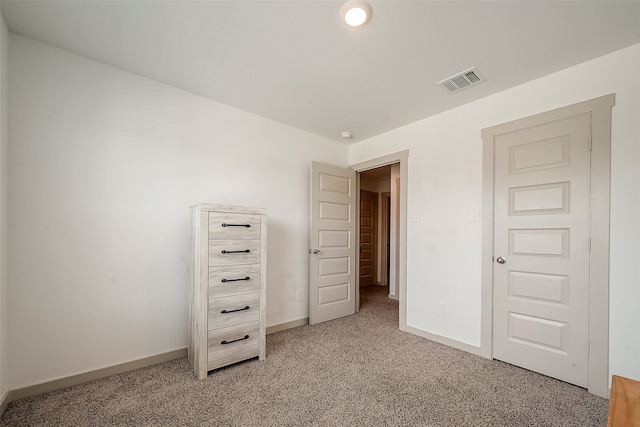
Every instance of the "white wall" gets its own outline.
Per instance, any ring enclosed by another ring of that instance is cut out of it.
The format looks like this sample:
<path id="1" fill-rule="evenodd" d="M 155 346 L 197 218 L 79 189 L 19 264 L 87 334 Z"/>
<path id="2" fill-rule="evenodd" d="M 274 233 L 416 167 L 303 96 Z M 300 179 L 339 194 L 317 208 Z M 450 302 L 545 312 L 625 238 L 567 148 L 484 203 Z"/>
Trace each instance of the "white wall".
<path id="1" fill-rule="evenodd" d="M 26 386 L 185 347 L 187 343 L 189 206 L 201 202 L 236 204 L 268 208 L 268 243 L 267 326 L 308 317 L 307 301 L 296 302 L 297 290 L 308 288 L 309 165 L 312 160 L 347 166 L 348 147 L 66 52 L 11 33 L 10 40 L 10 251 L 10 389 Z"/>
<path id="2" fill-rule="evenodd" d="M 9 195 L 8 136 L 7 120 L 8 104 L 8 65 L 9 35 L 7 27 L 0 14 L 0 400 L 8 390 L 8 338 L 9 334 L 8 323 L 9 319 L 8 290 L 9 286 L 8 277 L 8 211 Z"/>
<path id="3" fill-rule="evenodd" d="M 636 189 L 640 176 L 640 81 L 637 77 L 637 67 L 640 62 L 640 44 L 565 70 L 350 146 L 350 165 L 409 148 L 408 211 L 419 214 L 419 221 L 408 221 L 407 317 L 409 326 L 475 346 L 480 346 L 480 260 L 481 222 L 469 220 L 469 207 L 481 204 L 482 158 L 480 130 L 484 128 L 611 93 L 616 93 L 616 104 L 613 108 L 612 127 L 610 322 L 610 373 L 640 379 L 640 334 L 636 331 L 640 321 L 640 271 L 637 266 L 640 255 L 638 244 L 640 240 L 640 192 Z M 445 318 L 435 315 L 435 302 L 445 302 Z"/>

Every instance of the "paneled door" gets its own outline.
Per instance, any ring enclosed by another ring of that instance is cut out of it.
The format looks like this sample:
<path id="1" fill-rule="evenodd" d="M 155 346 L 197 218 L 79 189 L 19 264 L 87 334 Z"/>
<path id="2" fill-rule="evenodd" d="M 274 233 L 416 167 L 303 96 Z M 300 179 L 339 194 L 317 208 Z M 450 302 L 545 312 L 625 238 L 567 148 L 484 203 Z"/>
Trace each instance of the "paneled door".
<path id="1" fill-rule="evenodd" d="M 310 217 L 309 282 L 309 324 L 315 324 L 345 316 L 355 314 L 355 269 L 356 252 L 355 235 L 357 218 L 356 203 L 356 171 L 316 162 L 312 162 L 311 168 Z"/>
<path id="2" fill-rule="evenodd" d="M 359 286 L 377 284 L 377 271 L 376 267 L 377 261 L 377 193 L 361 190 L 360 193 L 360 212 L 359 221 L 360 227 L 359 240 L 359 249 L 360 253 L 359 260 L 359 273 L 360 277 Z"/>
<path id="3" fill-rule="evenodd" d="M 501 135 L 495 137 L 494 228 L 493 357 L 541 373 L 584 387 L 588 386 L 589 352 L 589 286 L 590 238 L 589 234 L 590 190 L 590 114 L 583 114 Z"/>

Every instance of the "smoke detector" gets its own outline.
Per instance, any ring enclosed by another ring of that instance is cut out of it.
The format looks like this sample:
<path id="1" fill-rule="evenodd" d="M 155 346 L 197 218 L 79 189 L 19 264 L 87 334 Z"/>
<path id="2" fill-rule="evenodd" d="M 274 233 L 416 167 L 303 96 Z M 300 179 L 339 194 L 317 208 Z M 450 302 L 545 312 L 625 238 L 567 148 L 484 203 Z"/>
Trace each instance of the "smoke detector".
<path id="1" fill-rule="evenodd" d="M 441 86 L 450 93 L 454 93 L 459 91 L 481 83 L 487 80 L 473 67 L 455 75 L 447 78 L 437 83 L 437 85 Z"/>

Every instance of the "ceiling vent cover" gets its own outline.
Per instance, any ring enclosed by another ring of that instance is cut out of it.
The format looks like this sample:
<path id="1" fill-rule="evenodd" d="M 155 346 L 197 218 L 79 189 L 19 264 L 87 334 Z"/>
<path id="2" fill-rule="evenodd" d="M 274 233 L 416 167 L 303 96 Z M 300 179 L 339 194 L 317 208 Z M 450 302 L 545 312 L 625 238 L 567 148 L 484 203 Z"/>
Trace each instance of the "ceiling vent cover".
<path id="1" fill-rule="evenodd" d="M 436 83 L 445 89 L 451 94 L 483 82 L 487 80 L 473 67 L 469 69 Z"/>

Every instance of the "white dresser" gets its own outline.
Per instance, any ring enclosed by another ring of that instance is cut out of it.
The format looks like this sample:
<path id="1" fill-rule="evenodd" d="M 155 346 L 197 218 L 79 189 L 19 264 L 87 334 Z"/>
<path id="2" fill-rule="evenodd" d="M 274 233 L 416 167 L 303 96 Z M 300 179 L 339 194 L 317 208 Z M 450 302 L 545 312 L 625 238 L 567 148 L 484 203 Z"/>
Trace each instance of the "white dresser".
<path id="1" fill-rule="evenodd" d="M 266 209 L 212 204 L 200 204 L 192 207 L 190 316 L 189 329 L 189 361 L 199 379 L 206 379 L 208 371 L 254 357 L 265 358 L 266 347 L 265 330 L 266 239 L 267 223 Z"/>

